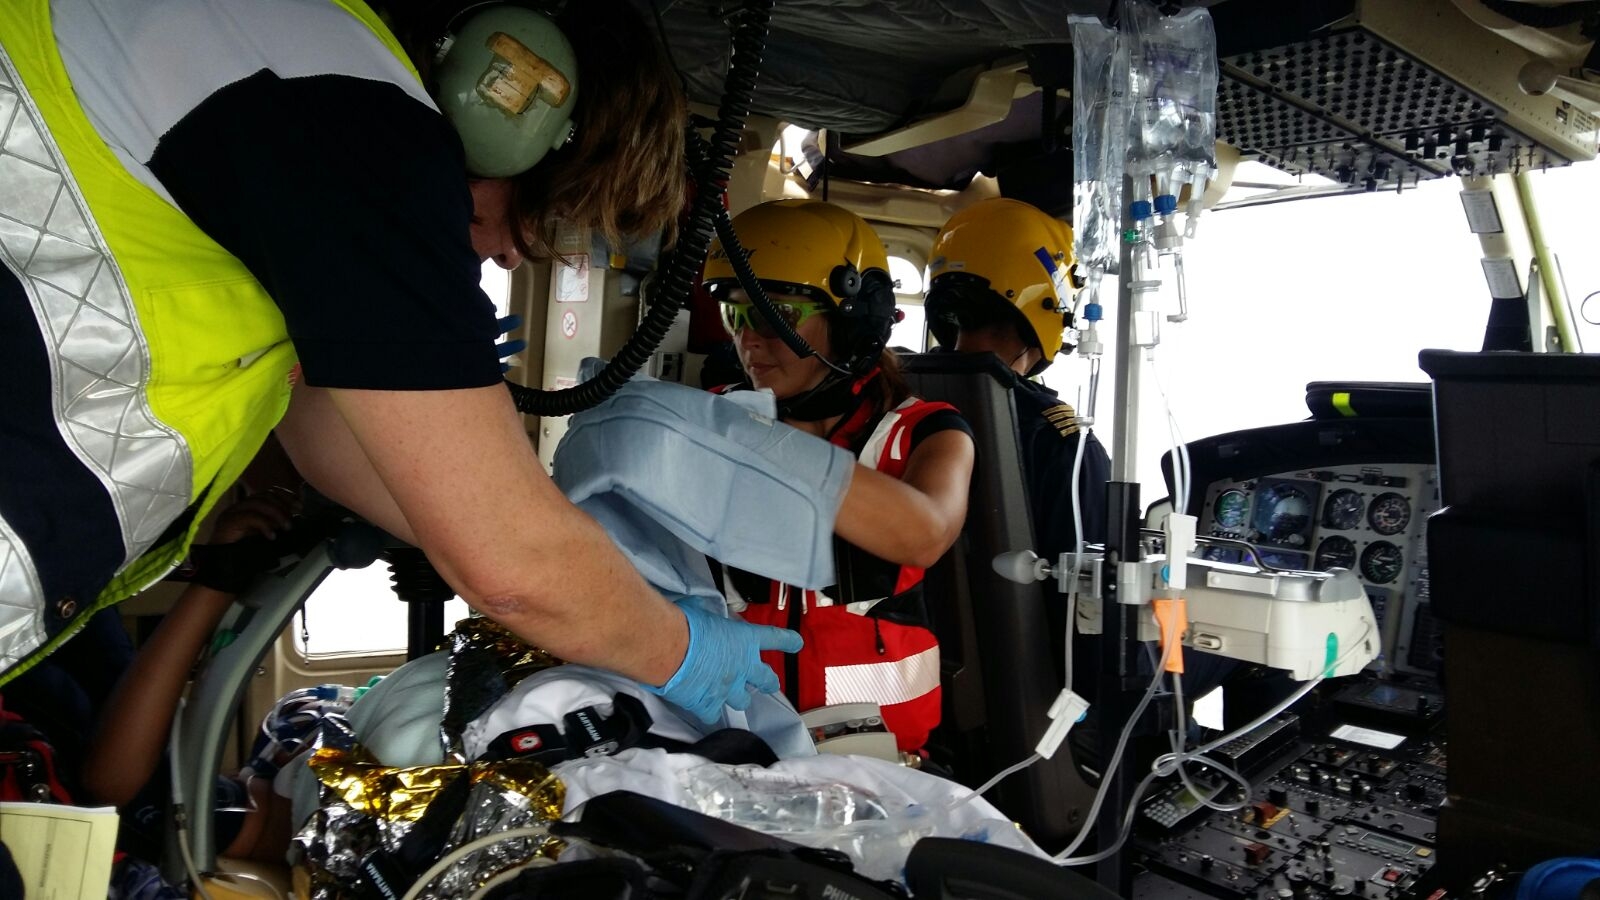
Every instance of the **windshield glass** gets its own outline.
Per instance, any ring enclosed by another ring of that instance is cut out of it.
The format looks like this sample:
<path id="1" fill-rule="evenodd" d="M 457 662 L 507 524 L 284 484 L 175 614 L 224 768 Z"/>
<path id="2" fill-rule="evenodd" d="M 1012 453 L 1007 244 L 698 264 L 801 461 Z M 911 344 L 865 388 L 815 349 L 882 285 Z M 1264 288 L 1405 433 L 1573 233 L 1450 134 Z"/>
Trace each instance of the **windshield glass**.
<path id="1" fill-rule="evenodd" d="M 1458 179 L 1430 181 L 1404 191 L 1309 199 L 1207 213 L 1184 250 L 1190 321 L 1180 325 L 1163 323 L 1154 379 L 1147 379 L 1140 398 L 1140 443 L 1136 470 L 1144 503 L 1167 495 L 1158 460 L 1172 445 L 1157 382 L 1165 386 L 1183 440 L 1307 418 L 1305 384 L 1325 380 L 1427 382 L 1416 363 L 1423 348 L 1480 350 L 1490 299 L 1479 262 L 1481 251 L 1463 216 Z M 1107 344 L 1095 429 L 1109 450 L 1116 416 L 1114 353 L 1108 331 L 1101 338 Z M 1043 379 L 1076 406 L 1086 383 L 1086 363 L 1074 357 L 1058 359 Z M 1163 287 L 1167 312 L 1177 311 L 1176 293 Z M 1113 320 L 1114 289 L 1105 312 Z M 1171 278 L 1166 264 L 1158 277 Z"/>

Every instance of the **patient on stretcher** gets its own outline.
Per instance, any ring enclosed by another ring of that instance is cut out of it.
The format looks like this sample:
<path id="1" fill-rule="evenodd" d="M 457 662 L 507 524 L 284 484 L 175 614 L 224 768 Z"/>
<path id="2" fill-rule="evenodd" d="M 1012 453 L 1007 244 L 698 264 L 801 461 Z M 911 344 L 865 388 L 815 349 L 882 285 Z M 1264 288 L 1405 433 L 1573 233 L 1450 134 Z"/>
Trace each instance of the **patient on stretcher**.
<path id="1" fill-rule="evenodd" d="M 276 793 L 292 799 L 297 859 L 312 868 L 327 895 L 362 879 L 416 880 L 422 855 L 432 861 L 478 837 L 573 817 L 588 798 L 625 789 L 739 825 L 847 853 L 860 875 L 897 880 L 913 841 L 934 833 L 1038 851 L 1003 815 L 961 785 L 884 760 L 817 754 L 810 731 L 782 695 L 753 693 L 749 707 L 707 724 L 624 676 L 554 660 L 479 616 L 461 621 L 443 650 L 408 663 L 370 689 L 344 715 L 325 718 L 315 748 L 283 767 L 275 780 Z M 753 392 L 736 400 L 655 382 L 635 381 L 604 405 L 576 416 L 556 459 L 555 480 L 576 503 L 595 517 L 645 576 L 667 599 L 726 616 L 726 604 L 712 581 L 706 555 L 791 584 L 820 586 L 833 577 L 832 525 L 854 464 L 845 451 L 773 423 L 772 411 L 750 407 L 771 398 Z M 520 856 L 555 855 L 553 842 L 527 840 Z M 815 539 L 797 554 L 795 535 L 810 533 Z M 458 877 L 483 876 L 481 861 Z M 387 874 L 362 869 L 389 865 Z"/>

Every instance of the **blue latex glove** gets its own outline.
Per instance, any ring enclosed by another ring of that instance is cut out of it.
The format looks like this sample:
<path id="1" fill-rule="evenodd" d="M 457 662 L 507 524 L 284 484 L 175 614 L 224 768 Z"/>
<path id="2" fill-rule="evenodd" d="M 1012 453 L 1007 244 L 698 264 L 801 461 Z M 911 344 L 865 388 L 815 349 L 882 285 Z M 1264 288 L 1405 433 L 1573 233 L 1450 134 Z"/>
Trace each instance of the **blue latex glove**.
<path id="1" fill-rule="evenodd" d="M 751 701 L 747 685 L 765 693 L 775 693 L 780 686 L 777 676 L 760 658 L 761 650 L 774 650 L 790 653 L 798 652 L 804 644 L 801 635 L 789 630 L 746 623 L 738 619 L 712 614 L 691 603 L 678 603 L 688 621 L 689 639 L 686 655 L 679 669 L 664 686 L 645 686 L 654 693 L 690 712 L 708 726 L 719 720 L 725 705 L 738 710 L 746 709 Z"/>
<path id="2" fill-rule="evenodd" d="M 519 339 L 499 342 L 497 346 L 497 355 L 501 362 L 500 368 L 503 374 L 509 372 L 510 364 L 504 360 L 526 349 L 527 345 L 526 341 Z M 519 315 L 509 315 L 499 319 L 496 324 L 502 337 L 521 326 L 522 321 Z"/>

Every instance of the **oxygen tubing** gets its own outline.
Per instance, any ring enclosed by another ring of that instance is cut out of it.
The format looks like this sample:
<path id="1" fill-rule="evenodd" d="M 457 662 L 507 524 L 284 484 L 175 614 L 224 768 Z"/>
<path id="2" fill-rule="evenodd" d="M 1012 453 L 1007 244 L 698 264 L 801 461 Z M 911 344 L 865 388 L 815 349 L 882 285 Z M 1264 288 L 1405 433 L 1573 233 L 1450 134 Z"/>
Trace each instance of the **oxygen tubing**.
<path id="1" fill-rule="evenodd" d="M 745 0 L 742 11 L 733 17 L 730 62 L 717 119 L 707 146 L 707 157 L 695 173 L 697 187 L 688 223 L 664 262 L 660 286 L 635 334 L 598 375 L 583 384 L 557 391 L 542 391 L 507 382 L 517 409 L 522 413 L 543 416 L 566 416 L 597 405 L 615 392 L 644 366 L 669 331 L 678 311 L 687 304 L 693 281 L 703 267 L 719 214 L 727 215 L 721 204 L 745 120 L 748 116 L 766 42 L 773 0 Z"/>

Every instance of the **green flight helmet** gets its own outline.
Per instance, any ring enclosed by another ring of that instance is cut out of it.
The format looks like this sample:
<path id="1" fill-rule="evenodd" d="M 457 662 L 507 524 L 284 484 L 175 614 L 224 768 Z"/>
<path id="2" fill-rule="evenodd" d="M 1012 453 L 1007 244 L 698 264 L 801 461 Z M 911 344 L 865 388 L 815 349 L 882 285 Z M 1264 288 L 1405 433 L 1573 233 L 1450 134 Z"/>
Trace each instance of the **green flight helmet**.
<path id="1" fill-rule="evenodd" d="M 576 56 L 567 38 L 549 17 L 530 9 L 501 2 L 472 10 L 442 43 L 434 70 L 436 103 L 462 139 L 468 173 L 478 177 L 493 178 L 514 176 L 531 168 L 550 150 L 566 142 L 572 131 L 571 119 L 578 91 Z"/>

